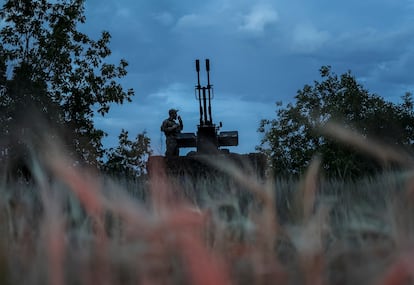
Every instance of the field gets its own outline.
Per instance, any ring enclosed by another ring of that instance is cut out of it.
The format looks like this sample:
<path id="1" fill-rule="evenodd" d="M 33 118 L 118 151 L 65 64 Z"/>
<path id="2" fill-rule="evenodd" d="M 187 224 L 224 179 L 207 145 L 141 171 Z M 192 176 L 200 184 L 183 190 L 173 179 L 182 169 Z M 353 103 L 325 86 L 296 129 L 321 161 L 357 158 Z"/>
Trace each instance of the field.
<path id="1" fill-rule="evenodd" d="M 133 180 L 106 177 L 96 172 L 74 167 L 58 150 L 47 159 L 33 158 L 31 165 L 33 181 L 4 182 L 1 187 L 0 214 L 0 284 L 249 284 L 411 284 L 414 260 L 413 242 L 414 226 L 413 173 L 409 171 L 394 172 L 352 182 L 327 181 L 319 176 L 317 161 L 309 167 L 308 171 L 301 179 L 275 178 L 260 180 L 245 175 L 229 163 L 223 168 L 233 179 L 225 182 L 220 176 L 195 181 L 184 177 L 175 178 L 167 177 L 160 166 L 152 177 Z"/>

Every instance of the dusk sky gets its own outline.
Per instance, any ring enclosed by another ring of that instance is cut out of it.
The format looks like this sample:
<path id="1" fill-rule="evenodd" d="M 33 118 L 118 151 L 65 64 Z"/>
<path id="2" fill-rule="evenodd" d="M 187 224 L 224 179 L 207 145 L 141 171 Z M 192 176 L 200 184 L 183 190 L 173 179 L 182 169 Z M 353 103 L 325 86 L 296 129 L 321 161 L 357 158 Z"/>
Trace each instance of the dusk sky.
<path id="1" fill-rule="evenodd" d="M 112 35 L 111 46 L 113 53 L 109 61 L 118 62 L 122 57 L 129 62 L 128 74 L 121 82 L 125 88 L 133 88 L 136 94 L 132 103 L 113 107 L 107 116 L 96 120 L 97 126 L 110 134 L 104 141 L 105 146 L 116 146 L 118 135 L 123 128 L 129 131 L 131 137 L 145 130 L 150 137 L 155 155 L 165 152 L 164 138 L 160 131 L 161 122 L 168 116 L 168 108 L 177 108 L 184 121 L 184 132 L 195 132 L 199 118 L 198 104 L 194 96 L 194 87 L 197 80 L 194 62 L 198 57 L 202 62 L 202 83 L 205 83 L 204 59 L 209 58 L 211 63 L 211 81 L 214 86 L 215 97 L 212 103 L 213 119 L 215 123 L 223 122 L 223 131 L 239 130 L 239 146 L 231 148 L 232 152 L 244 153 L 253 152 L 260 139 L 257 129 L 262 118 L 275 118 L 276 101 L 291 102 L 299 89 L 320 79 L 319 68 L 324 65 L 331 65 L 334 72 L 339 74 L 350 70 L 365 88 L 391 101 L 399 102 L 404 92 L 414 92 L 414 0 L 350 0 L 346 1 L 324 0 L 265 0 L 261 1 L 247 0 L 181 0 L 86 0 L 86 23 L 79 28 L 94 38 L 98 38 L 100 31 L 107 30 Z"/>

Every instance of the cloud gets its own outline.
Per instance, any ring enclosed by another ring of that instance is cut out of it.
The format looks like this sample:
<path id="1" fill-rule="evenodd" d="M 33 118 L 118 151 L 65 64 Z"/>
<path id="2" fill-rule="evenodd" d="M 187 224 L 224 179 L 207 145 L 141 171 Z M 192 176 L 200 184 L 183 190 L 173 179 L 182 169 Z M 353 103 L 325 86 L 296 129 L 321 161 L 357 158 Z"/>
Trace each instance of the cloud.
<path id="1" fill-rule="evenodd" d="M 124 118 L 117 117 L 119 118 L 113 117 L 100 117 L 96 120 L 99 122 L 98 124 L 106 128 L 123 128 L 127 127 L 130 122 L 130 121 Z"/>
<path id="2" fill-rule="evenodd" d="M 153 93 L 149 95 L 149 99 L 154 103 L 156 102 L 158 106 L 163 107 L 166 111 L 170 108 L 174 108 L 182 110 L 183 108 L 190 109 L 192 105 L 196 105 L 191 101 L 193 101 L 194 95 L 193 96 L 194 91 L 190 88 L 189 89 L 189 84 L 180 83 L 178 82 L 174 82 L 165 87 L 160 89 Z"/>
<path id="3" fill-rule="evenodd" d="M 154 19 L 158 22 L 164 26 L 169 26 L 173 24 L 174 20 L 175 20 L 173 15 L 171 13 L 167 12 L 164 11 L 164 12 L 159 13 L 155 15 L 154 14 Z"/>
<path id="4" fill-rule="evenodd" d="M 214 23 L 213 19 L 204 15 L 196 13 L 191 13 L 193 14 L 187 14 L 179 18 L 176 24 L 175 29 L 180 30 L 194 29 L 195 28 L 209 27 L 214 25 Z"/>
<path id="5" fill-rule="evenodd" d="M 294 52 L 305 53 L 311 53 L 316 51 L 323 47 L 329 40 L 331 35 L 326 31 L 322 31 L 317 29 L 311 25 L 299 25 L 294 29 L 292 39 L 292 49 Z"/>
<path id="6" fill-rule="evenodd" d="M 387 82 L 388 85 L 393 86 L 394 90 L 398 90 L 398 94 L 387 94 L 393 96 L 401 96 L 405 92 L 414 90 L 414 79 L 412 78 L 412 74 L 407 72 L 414 64 L 414 60 L 413 51 L 407 53 L 402 55 L 398 58 L 394 60 L 386 61 L 378 63 L 375 69 L 373 69 L 370 75 L 370 80 L 374 80 L 380 82 Z"/>
<path id="7" fill-rule="evenodd" d="M 269 5 L 257 5 L 252 8 L 250 12 L 243 16 L 242 23 L 240 27 L 240 30 L 253 33 L 263 33 L 266 27 L 273 24 L 278 21 L 279 17 L 277 11 Z"/>
<path id="8" fill-rule="evenodd" d="M 372 69 L 376 70 L 380 67 L 389 67 L 391 63 L 399 60 L 407 54 L 412 54 L 414 47 L 414 29 L 386 30 L 379 30 L 371 28 L 365 28 L 357 31 L 348 31 L 336 34 L 335 37 L 331 37 L 326 41 L 321 50 L 315 51 L 315 55 L 332 65 L 339 63 L 343 65 L 347 65 L 347 69 L 364 71 L 366 73 L 372 72 Z"/>
<path id="9" fill-rule="evenodd" d="M 131 10 L 123 6 L 118 6 L 115 12 L 116 17 L 124 19 L 125 18 L 131 18 L 132 16 Z"/>

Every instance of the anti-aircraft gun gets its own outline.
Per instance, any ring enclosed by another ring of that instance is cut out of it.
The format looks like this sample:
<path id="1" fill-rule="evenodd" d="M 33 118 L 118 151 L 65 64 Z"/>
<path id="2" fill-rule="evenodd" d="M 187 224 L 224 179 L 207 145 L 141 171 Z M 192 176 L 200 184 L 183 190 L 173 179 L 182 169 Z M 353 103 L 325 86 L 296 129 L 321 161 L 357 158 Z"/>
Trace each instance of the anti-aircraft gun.
<path id="1" fill-rule="evenodd" d="M 199 111 L 200 115 L 199 124 L 197 127 L 197 134 L 191 133 L 180 133 L 177 139 L 178 148 L 183 148 L 196 147 L 196 154 L 216 154 L 222 152 L 229 152 L 225 149 L 220 149 L 220 147 L 229 146 L 238 146 L 238 131 L 224 131 L 218 132 L 222 125 L 221 121 L 218 126 L 213 123 L 211 105 L 211 101 L 214 97 L 214 91 L 213 86 L 210 82 L 210 63 L 209 58 L 205 60 L 207 76 L 207 86 L 201 86 L 200 81 L 200 62 L 197 58 L 196 63 L 197 80 L 198 82 L 195 88 L 195 96 L 199 103 Z"/>
<path id="2" fill-rule="evenodd" d="M 220 158 L 231 162 L 243 167 L 247 165 L 250 171 L 253 170 L 258 177 L 263 177 L 265 172 L 266 162 L 265 155 L 258 153 L 240 154 L 232 153 L 227 149 L 221 147 L 238 146 L 238 131 L 220 131 L 222 124 L 221 122 L 217 125 L 213 123 L 212 114 L 211 102 L 214 98 L 214 91 L 213 86 L 210 82 L 210 63 L 209 59 L 205 59 L 205 65 L 207 76 L 207 85 L 202 87 L 200 79 L 200 62 L 197 58 L 195 62 L 197 75 L 197 84 L 195 87 L 195 97 L 199 104 L 199 112 L 200 116 L 197 128 L 197 133 L 180 133 L 177 138 L 177 144 L 179 148 L 196 148 L 196 151 L 191 151 L 185 156 L 172 157 L 156 156 L 151 156 L 148 161 L 148 170 L 153 172 L 154 165 L 165 165 L 167 174 L 175 176 L 188 175 L 194 178 L 201 176 L 215 175 L 219 172 L 206 161 L 206 157 L 220 156 Z"/>

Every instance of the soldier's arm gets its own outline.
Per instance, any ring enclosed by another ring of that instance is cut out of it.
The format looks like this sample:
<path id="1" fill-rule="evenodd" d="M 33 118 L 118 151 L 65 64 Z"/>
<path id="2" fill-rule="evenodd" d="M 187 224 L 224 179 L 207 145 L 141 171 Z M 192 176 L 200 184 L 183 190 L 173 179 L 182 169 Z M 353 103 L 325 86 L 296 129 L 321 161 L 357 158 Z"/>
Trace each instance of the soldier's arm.
<path id="1" fill-rule="evenodd" d="M 178 116 L 179 123 L 180 131 L 183 130 L 183 124 L 182 120 L 180 116 Z"/>
<path id="2" fill-rule="evenodd" d="M 179 126 L 175 124 L 173 125 L 164 124 L 163 127 L 165 133 L 170 133 L 175 131 Z"/>

